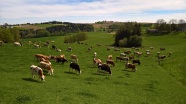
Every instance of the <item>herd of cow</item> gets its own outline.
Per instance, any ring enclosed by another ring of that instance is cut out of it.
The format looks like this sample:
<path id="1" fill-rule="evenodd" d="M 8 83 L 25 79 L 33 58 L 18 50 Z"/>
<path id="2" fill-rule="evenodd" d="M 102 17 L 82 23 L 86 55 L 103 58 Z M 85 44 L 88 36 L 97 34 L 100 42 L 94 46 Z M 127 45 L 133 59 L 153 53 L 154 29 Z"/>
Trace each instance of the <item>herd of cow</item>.
<path id="1" fill-rule="evenodd" d="M 55 60 L 58 64 L 59 63 L 65 64 L 63 63 L 70 61 L 66 59 L 64 54 L 57 56 L 53 56 L 51 55 L 49 56 L 41 54 L 36 54 L 35 56 L 39 62 L 39 66 L 33 65 L 30 66 L 33 78 L 35 78 L 35 75 L 39 75 L 39 77 L 43 82 L 45 79 L 45 77 L 43 73 L 43 70 L 47 70 L 48 74 L 51 75 L 54 73 L 54 69 L 52 67 L 51 60 Z M 125 51 L 121 53 L 117 56 L 115 58 L 116 61 L 125 61 L 125 70 L 130 69 L 134 72 L 137 70 L 136 66 L 141 64 L 140 60 L 139 59 L 143 53 L 139 51 L 139 48 L 133 48 L 135 47 L 131 48 L 134 50 L 134 54 L 132 54 L 130 50 Z M 107 63 L 104 63 L 100 60 L 102 59 L 97 58 L 97 54 L 98 53 L 94 52 L 93 57 L 93 65 L 97 67 L 98 67 L 98 69 L 97 73 L 104 72 L 104 73 L 112 75 L 112 71 L 110 67 L 114 67 L 115 65 L 115 63 L 113 59 L 111 58 L 113 57 L 112 55 L 108 55 L 106 62 Z M 81 74 L 80 66 L 78 64 L 78 58 L 75 54 L 71 54 L 70 59 L 71 57 L 69 68 L 69 73 L 71 69 L 76 71 L 78 73 L 76 74 Z M 159 62 L 168 56 L 165 55 L 160 55 L 160 52 L 158 52 L 157 55 L 159 63 L 161 63 Z M 17 46 L 22 46 L 22 43 L 18 42 L 14 42 L 14 45 Z M 151 54 L 150 50 L 146 50 L 146 56 L 152 55 Z M 60 49 L 53 45 L 52 44 L 52 49 L 58 50 Z M 67 51 L 72 51 L 72 47 L 68 47 Z M 114 51 L 120 51 L 120 49 L 118 48 L 114 48 Z M 44 45 L 48 46 L 49 44 L 47 41 Z M 87 49 L 89 50 L 88 51 L 92 50 L 92 47 L 91 47 Z M 107 49 L 109 52 L 111 48 L 107 47 Z M 169 57 L 171 56 L 172 52 L 169 52 Z M 161 51 L 166 49 L 164 48 L 160 48 Z M 150 49 L 155 49 L 152 47 L 150 47 Z M 37 44 L 34 44 L 35 48 Z M 138 57 L 138 59 L 135 59 L 135 57 Z M 28 43 L 30 44 L 30 40 Z M 36 47 L 40 47 L 39 45 Z"/>

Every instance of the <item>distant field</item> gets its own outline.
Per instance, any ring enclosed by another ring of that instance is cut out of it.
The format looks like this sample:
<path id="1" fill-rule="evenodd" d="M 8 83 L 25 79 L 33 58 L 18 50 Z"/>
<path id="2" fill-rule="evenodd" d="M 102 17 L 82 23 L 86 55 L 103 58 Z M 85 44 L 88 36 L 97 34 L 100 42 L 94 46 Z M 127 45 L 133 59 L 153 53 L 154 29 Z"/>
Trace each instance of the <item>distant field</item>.
<path id="1" fill-rule="evenodd" d="M 159 36 L 145 36 L 143 42 L 143 47 L 140 47 L 140 51 L 144 53 L 141 57 L 135 57 L 141 60 L 141 65 L 137 65 L 137 72 L 131 72 L 130 69 L 124 71 L 125 62 L 116 61 L 115 57 L 120 55 L 120 53 L 128 50 L 132 51 L 131 56 L 135 50 L 128 48 L 120 48 L 120 52 L 115 52 L 113 48 L 109 51 L 107 51 L 107 46 L 112 44 L 114 39 L 113 34 L 109 34 L 98 32 L 93 32 L 88 34 L 88 39 L 82 43 L 87 43 L 87 45 L 74 43 L 74 44 L 63 44 L 64 36 L 57 36 L 41 38 L 23 39 L 22 41 L 24 45 L 21 47 L 16 47 L 11 44 L 6 44 L 0 47 L 0 52 L 1 56 L 0 61 L 0 71 L 1 75 L 0 88 L 0 104 L 21 104 L 19 103 L 36 104 L 42 103 L 49 104 L 120 104 L 186 104 L 186 88 L 184 84 L 186 72 L 181 69 L 186 69 L 185 63 L 186 55 L 184 55 L 186 51 L 186 38 L 184 34 L 175 34 Z M 54 71 L 54 74 L 50 76 L 45 71 L 44 73 L 46 77 L 45 82 L 40 82 L 37 77 L 33 80 L 29 68 L 31 64 L 39 65 L 39 62 L 34 57 L 34 55 L 39 53 L 49 55 L 58 55 L 65 54 L 66 58 L 70 60 L 70 54 L 76 54 L 79 59 L 78 65 L 79 64 L 82 71 L 82 75 L 77 75 L 75 72 L 69 73 L 69 63 L 64 63 L 64 65 L 57 63 L 53 60 L 51 60 Z M 104 63 L 106 60 L 108 55 L 112 54 L 116 65 L 115 67 L 111 67 L 112 71 L 112 76 L 103 74 L 97 74 L 97 67 L 93 67 L 93 53 L 97 51 L 97 57 L 101 59 Z M 53 45 L 56 45 L 63 52 L 58 52 L 50 48 L 43 47 L 43 43 L 47 40 L 54 41 Z M 161 54 L 168 55 L 168 52 L 173 52 L 172 56 L 167 58 L 158 65 L 157 57 L 156 57 L 158 50 Z M 41 41 L 42 48 L 37 49 L 32 45 L 27 44 L 28 40 L 33 41 Z M 152 56 L 145 56 L 145 50 L 150 50 Z M 68 52 L 67 49 L 69 46 L 73 48 L 72 52 Z M 159 47 L 165 47 L 166 51 L 160 51 Z M 93 47 L 91 51 L 87 52 L 88 48 L 92 46 Z M 96 44 L 102 44 L 99 48 Z M 154 46 L 153 50 L 149 49 Z"/>

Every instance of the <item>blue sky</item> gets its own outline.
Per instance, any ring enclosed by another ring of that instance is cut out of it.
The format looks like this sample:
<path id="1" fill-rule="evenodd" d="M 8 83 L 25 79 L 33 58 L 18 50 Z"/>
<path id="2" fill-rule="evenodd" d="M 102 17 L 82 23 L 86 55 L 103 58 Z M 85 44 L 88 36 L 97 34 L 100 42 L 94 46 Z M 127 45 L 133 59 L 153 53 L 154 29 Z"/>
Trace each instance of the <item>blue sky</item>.
<path id="1" fill-rule="evenodd" d="M 176 19 L 178 20 L 182 19 L 186 20 L 186 0 L 0 0 L 0 25 L 4 24 L 5 23 L 11 24 L 34 23 L 38 23 L 56 20 L 57 21 L 67 22 L 80 23 L 93 23 L 99 21 L 105 20 L 110 21 L 116 21 L 125 22 L 129 21 L 144 22 L 155 22 L 159 19 L 163 19 L 168 22 L 168 21 L 172 19 Z"/>

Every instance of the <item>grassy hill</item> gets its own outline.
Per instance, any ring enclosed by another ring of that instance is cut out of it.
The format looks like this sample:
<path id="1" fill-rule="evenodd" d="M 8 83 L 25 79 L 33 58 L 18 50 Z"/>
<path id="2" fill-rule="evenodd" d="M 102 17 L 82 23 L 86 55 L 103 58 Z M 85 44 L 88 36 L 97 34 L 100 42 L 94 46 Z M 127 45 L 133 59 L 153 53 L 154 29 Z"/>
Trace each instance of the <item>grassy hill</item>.
<path id="1" fill-rule="evenodd" d="M 184 34 L 177 34 L 158 36 L 148 36 L 144 37 L 143 46 L 139 50 L 144 53 L 147 50 L 151 51 L 151 56 L 147 56 L 143 54 L 140 58 L 136 58 L 141 60 L 141 65 L 137 65 L 137 72 L 131 72 L 130 69 L 124 71 L 125 62 L 115 61 L 115 57 L 120 55 L 120 53 L 128 50 L 132 50 L 132 55 L 135 50 L 131 49 L 122 48 L 120 52 L 115 52 L 113 48 L 109 51 L 107 51 L 107 45 L 113 44 L 113 35 L 99 32 L 94 33 L 88 33 L 88 39 L 82 43 L 87 43 L 87 45 L 74 43 L 75 44 L 64 44 L 63 42 L 64 36 L 58 36 L 42 38 L 25 39 L 21 41 L 25 44 L 21 47 L 16 47 L 11 44 L 6 44 L 0 47 L 0 55 L 1 53 L 0 66 L 1 79 L 0 86 L 0 103 L 5 104 L 16 104 L 25 103 L 29 104 L 38 103 L 44 103 L 49 104 L 53 103 L 58 104 L 81 104 L 85 103 L 92 104 L 109 104 L 107 103 L 121 104 L 125 103 L 130 104 L 186 104 L 186 88 L 183 84 L 184 75 L 185 63 L 186 56 L 184 56 L 186 43 Z M 56 55 L 65 54 L 66 58 L 70 60 L 70 54 L 76 54 L 79 59 L 78 65 L 79 64 L 82 71 L 81 75 L 75 74 L 75 71 L 69 74 L 69 63 L 64 63 L 64 65 L 57 63 L 53 60 L 51 60 L 54 71 L 54 74 L 50 76 L 45 71 L 44 73 L 46 77 L 45 82 L 38 81 L 38 77 L 32 79 L 31 73 L 29 68 L 31 64 L 39 65 L 39 62 L 34 57 L 34 55 L 39 53 L 49 55 Z M 103 74 L 97 74 L 97 67 L 93 67 L 93 53 L 97 51 L 97 57 L 101 59 L 104 63 L 106 60 L 108 55 L 112 54 L 116 65 L 115 67 L 111 67 L 112 71 L 112 76 Z M 165 47 L 166 51 L 159 51 L 167 56 L 170 51 L 173 53 L 171 57 L 168 57 L 158 65 L 157 57 L 156 56 L 160 47 Z M 43 43 L 47 40 L 55 41 L 52 43 L 62 50 L 62 52 L 58 52 L 49 48 L 43 47 Z M 27 44 L 28 40 L 33 41 L 41 41 L 42 48 L 37 49 L 32 45 Z M 66 51 L 69 46 L 73 48 L 72 52 Z M 88 48 L 92 46 L 93 48 L 91 51 L 87 53 Z M 100 48 L 95 44 L 101 44 Z M 154 49 L 150 50 L 150 47 L 154 47 Z"/>

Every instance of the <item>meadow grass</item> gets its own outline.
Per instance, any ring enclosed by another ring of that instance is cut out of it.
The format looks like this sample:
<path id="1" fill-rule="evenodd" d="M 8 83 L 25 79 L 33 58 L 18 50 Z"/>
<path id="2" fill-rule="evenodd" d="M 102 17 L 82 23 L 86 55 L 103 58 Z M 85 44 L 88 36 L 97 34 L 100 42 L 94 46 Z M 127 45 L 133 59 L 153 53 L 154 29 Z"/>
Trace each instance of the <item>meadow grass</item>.
<path id="1" fill-rule="evenodd" d="M 184 56 L 186 42 L 183 34 L 175 35 L 154 36 L 144 37 L 143 45 L 140 49 L 143 53 L 152 46 L 155 48 L 151 51 L 151 56 L 147 57 L 144 53 L 140 58 L 142 64 L 137 66 L 137 72 L 131 72 L 130 69 L 124 70 L 125 66 L 125 62 L 115 61 L 115 57 L 120 55 L 120 53 L 126 50 L 131 50 L 132 52 L 135 50 L 124 48 L 120 48 L 121 52 L 115 52 L 113 48 L 108 52 L 106 46 L 112 44 L 114 39 L 112 34 L 108 34 L 99 32 L 95 33 L 88 33 L 88 39 L 82 42 L 89 45 L 75 43 L 71 44 L 64 44 L 63 42 L 64 36 L 59 36 L 40 38 L 26 39 L 22 40 L 24 44 L 22 47 L 16 47 L 11 44 L 6 44 L 0 47 L 0 52 L 1 56 L 0 61 L 0 70 L 1 74 L 0 89 L 0 104 L 21 104 L 19 103 L 31 104 L 35 103 L 50 104 L 112 104 L 110 103 L 119 104 L 127 103 L 125 104 L 186 104 L 186 88 L 180 80 L 183 80 L 184 75 L 181 69 L 186 67 L 181 65 L 183 65 L 185 61 L 185 54 Z M 70 59 L 70 54 L 76 54 L 79 59 L 78 63 L 82 71 L 82 75 L 77 75 L 76 72 L 69 72 L 69 63 L 57 63 L 53 60 L 51 60 L 54 71 L 54 74 L 50 76 L 44 71 L 46 77 L 45 82 L 40 82 L 38 78 L 33 79 L 29 68 L 31 64 L 39 65 L 39 63 L 34 56 L 34 55 L 39 53 L 49 55 L 56 55 L 65 54 L 67 59 Z M 116 65 L 115 67 L 111 67 L 112 71 L 112 76 L 103 74 L 97 74 L 97 67 L 93 67 L 93 53 L 97 51 L 97 57 L 101 59 L 104 63 L 106 60 L 108 55 L 112 54 Z M 28 40 L 45 42 L 47 40 L 56 41 L 52 43 L 62 50 L 62 52 L 58 52 L 50 48 L 44 47 L 37 49 L 32 45 L 25 44 Z M 167 58 L 158 65 L 157 57 L 155 57 L 160 47 L 165 47 L 166 51 L 161 51 L 161 54 L 166 54 L 166 56 L 170 50 L 173 53 L 172 56 Z M 67 51 L 67 47 L 72 47 L 72 52 Z M 91 51 L 87 53 L 88 48 L 92 46 L 93 48 Z M 103 45 L 99 47 L 95 44 L 100 44 Z"/>

